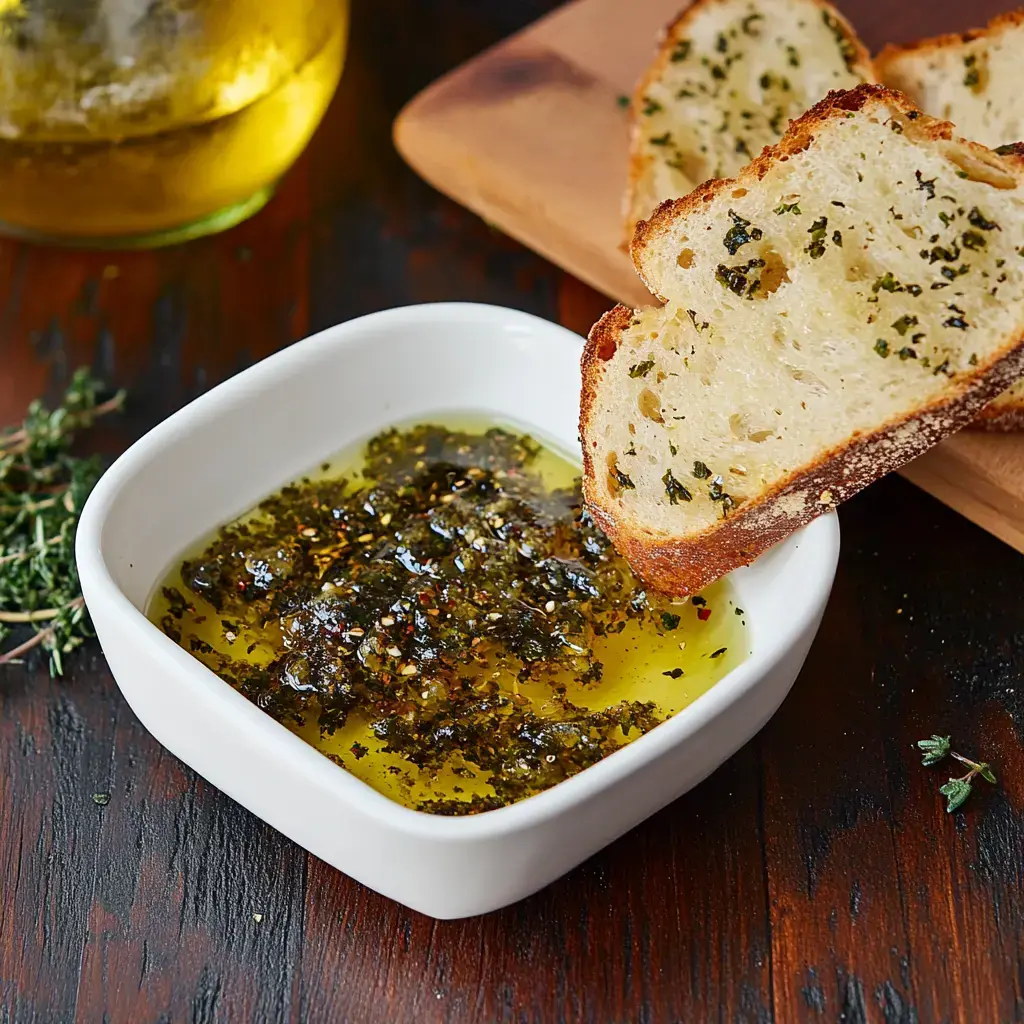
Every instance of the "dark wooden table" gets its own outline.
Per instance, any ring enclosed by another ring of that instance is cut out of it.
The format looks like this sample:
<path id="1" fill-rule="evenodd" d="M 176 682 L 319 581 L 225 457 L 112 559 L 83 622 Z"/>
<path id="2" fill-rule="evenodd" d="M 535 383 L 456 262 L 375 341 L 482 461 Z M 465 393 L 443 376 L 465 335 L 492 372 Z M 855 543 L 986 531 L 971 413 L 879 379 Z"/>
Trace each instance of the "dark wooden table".
<path id="1" fill-rule="evenodd" d="M 1024 559 L 899 479 L 887 479 L 842 509 L 843 551 L 835 590 L 818 640 L 790 698 L 766 729 L 704 784 L 543 892 L 505 911 L 462 922 L 435 923 L 384 899 L 319 862 L 219 793 L 157 745 L 127 709 L 94 643 L 72 658 L 67 678 L 52 681 L 41 665 L 0 669 L 0 1022 L 433 1021 L 705 1021 L 990 1022 L 1024 1020 L 1024 764 L 1019 731 L 1024 721 Z M 100 445 L 112 453 L 205 388 L 308 332 L 384 306 L 441 299 L 482 300 L 523 308 L 583 331 L 608 302 L 428 189 L 404 167 L 390 145 L 390 121 L 406 99 L 438 74 L 547 10 L 544 0 L 357 1 L 351 55 L 342 86 L 318 136 L 265 212 L 224 236 L 150 254 L 72 253 L 0 241 L 0 423 L 19 415 L 30 397 L 55 390 L 83 362 L 131 392 L 130 412 L 102 429 Z M 962 27 L 993 12 L 952 2 L 859 0 L 846 8 L 870 44 Z M 934 731 L 952 733 L 959 749 L 994 761 L 1001 783 L 973 796 L 964 812 L 948 817 L 936 790 L 947 772 L 920 767 L 911 742 Z"/>

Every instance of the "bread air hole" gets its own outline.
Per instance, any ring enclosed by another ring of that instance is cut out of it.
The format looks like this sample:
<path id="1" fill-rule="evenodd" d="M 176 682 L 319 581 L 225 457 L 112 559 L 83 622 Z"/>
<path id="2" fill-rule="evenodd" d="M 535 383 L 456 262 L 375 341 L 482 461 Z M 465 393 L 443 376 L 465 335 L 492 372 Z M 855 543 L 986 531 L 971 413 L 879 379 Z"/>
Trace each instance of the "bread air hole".
<path id="1" fill-rule="evenodd" d="M 970 180 L 989 185 L 995 188 L 1007 190 L 1016 188 L 1016 180 L 1003 166 L 998 157 L 994 155 L 988 156 L 957 148 L 950 147 L 944 155 L 953 164 Z"/>
<path id="2" fill-rule="evenodd" d="M 641 414 L 646 418 L 661 425 L 664 421 L 660 401 L 657 395 L 650 388 L 646 388 L 640 392 L 638 399 L 638 407 Z"/>
<path id="3" fill-rule="evenodd" d="M 823 380 L 809 370 L 794 367 L 790 367 L 789 371 L 792 378 L 799 383 L 806 385 L 817 395 L 824 395 L 828 393 L 828 387 Z"/>
<path id="4" fill-rule="evenodd" d="M 847 264 L 845 268 L 845 276 L 847 281 L 854 282 L 864 280 L 869 277 L 869 269 L 864 263 L 854 260 Z"/>
<path id="5" fill-rule="evenodd" d="M 761 250 L 759 257 L 765 261 L 765 265 L 761 272 L 760 281 L 760 287 L 755 294 L 755 298 L 763 298 L 776 292 L 782 284 L 790 281 L 788 274 L 788 267 L 780 255 L 774 249 L 766 248 Z"/>
<path id="6" fill-rule="evenodd" d="M 773 436 L 775 431 L 771 429 L 755 429 L 750 423 L 746 415 L 739 413 L 732 413 L 729 418 L 730 431 L 736 439 L 757 442 L 762 442 Z"/>

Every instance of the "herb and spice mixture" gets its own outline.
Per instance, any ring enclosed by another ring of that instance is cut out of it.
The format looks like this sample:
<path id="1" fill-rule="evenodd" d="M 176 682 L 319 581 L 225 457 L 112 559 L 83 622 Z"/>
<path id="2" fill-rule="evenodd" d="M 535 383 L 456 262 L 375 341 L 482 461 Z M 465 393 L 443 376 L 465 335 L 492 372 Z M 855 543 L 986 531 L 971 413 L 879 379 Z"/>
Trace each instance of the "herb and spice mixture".
<path id="1" fill-rule="evenodd" d="M 218 534 L 200 553 L 185 560 L 156 597 L 149 613 L 165 632 L 263 709 L 385 795 L 416 809 L 443 814 L 467 814 L 502 806 L 538 792 L 588 767 L 689 704 L 746 656 L 745 617 L 724 582 L 695 597 L 673 601 L 647 592 L 582 509 L 576 466 L 529 438 L 498 428 L 474 431 L 425 425 L 386 431 L 366 443 L 364 460 L 342 475 L 330 468 L 285 488 Z"/>

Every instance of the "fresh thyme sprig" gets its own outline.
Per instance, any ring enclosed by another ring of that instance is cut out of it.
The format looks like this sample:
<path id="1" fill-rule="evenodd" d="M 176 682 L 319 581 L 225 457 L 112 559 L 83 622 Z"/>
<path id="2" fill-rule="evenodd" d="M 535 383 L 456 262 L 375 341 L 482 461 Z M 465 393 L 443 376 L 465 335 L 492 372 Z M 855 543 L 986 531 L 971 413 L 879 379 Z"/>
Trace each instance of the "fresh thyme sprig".
<path id="1" fill-rule="evenodd" d="M 933 734 L 930 738 L 917 741 L 917 747 L 923 752 L 922 765 L 929 766 L 938 763 L 950 753 L 950 736 L 943 737 Z"/>
<path id="2" fill-rule="evenodd" d="M 63 657 L 92 633 L 80 587 L 74 554 L 74 539 L 80 512 L 101 471 L 98 459 L 71 456 L 70 447 L 76 434 L 92 425 L 97 417 L 121 408 L 125 397 L 123 391 L 103 402 L 98 401 L 104 386 L 83 369 L 76 371 L 59 407 L 48 411 L 40 401 L 33 402 L 22 425 L 0 431 L 0 647 L 15 629 L 27 625 L 35 632 L 24 641 L 0 653 L 0 665 L 7 664 L 39 646 L 49 654 L 51 675 L 63 673 Z"/>
<path id="3" fill-rule="evenodd" d="M 979 775 L 987 781 L 994 784 L 997 780 L 990 764 L 984 762 L 978 763 L 950 749 L 950 737 L 933 734 L 930 738 L 917 741 L 917 747 L 922 753 L 922 763 L 927 766 L 937 764 L 947 756 L 951 756 L 971 769 L 962 777 L 950 778 L 943 786 L 939 787 L 939 792 L 947 798 L 947 812 L 951 813 L 961 807 L 971 793 L 973 780 Z"/>

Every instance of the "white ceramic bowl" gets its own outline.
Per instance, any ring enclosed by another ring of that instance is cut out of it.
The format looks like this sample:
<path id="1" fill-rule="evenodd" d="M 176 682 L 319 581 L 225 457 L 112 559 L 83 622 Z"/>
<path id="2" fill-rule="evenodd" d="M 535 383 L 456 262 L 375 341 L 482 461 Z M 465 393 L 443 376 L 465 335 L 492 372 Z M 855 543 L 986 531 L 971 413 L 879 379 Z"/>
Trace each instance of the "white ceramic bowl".
<path id="1" fill-rule="evenodd" d="M 673 719 L 580 774 L 518 804 L 466 818 L 438 817 L 403 808 L 346 772 L 250 703 L 148 621 L 143 611 L 154 588 L 185 549 L 283 484 L 352 443 L 394 423 L 457 410 L 481 411 L 531 429 L 573 451 L 577 443 L 580 338 L 560 327 L 521 312 L 481 305 L 435 304 L 389 310 L 339 325 L 276 354 L 204 395 L 158 426 L 127 451 L 101 479 L 82 514 L 76 550 L 84 593 L 112 673 L 135 714 L 160 742 L 214 785 L 317 856 L 381 893 L 436 918 L 457 918 L 497 909 L 544 886 L 701 781 L 761 728 L 786 696 L 806 656 L 828 597 L 838 557 L 839 531 L 835 514 L 825 515 L 733 577 L 749 625 L 752 655 Z"/>

